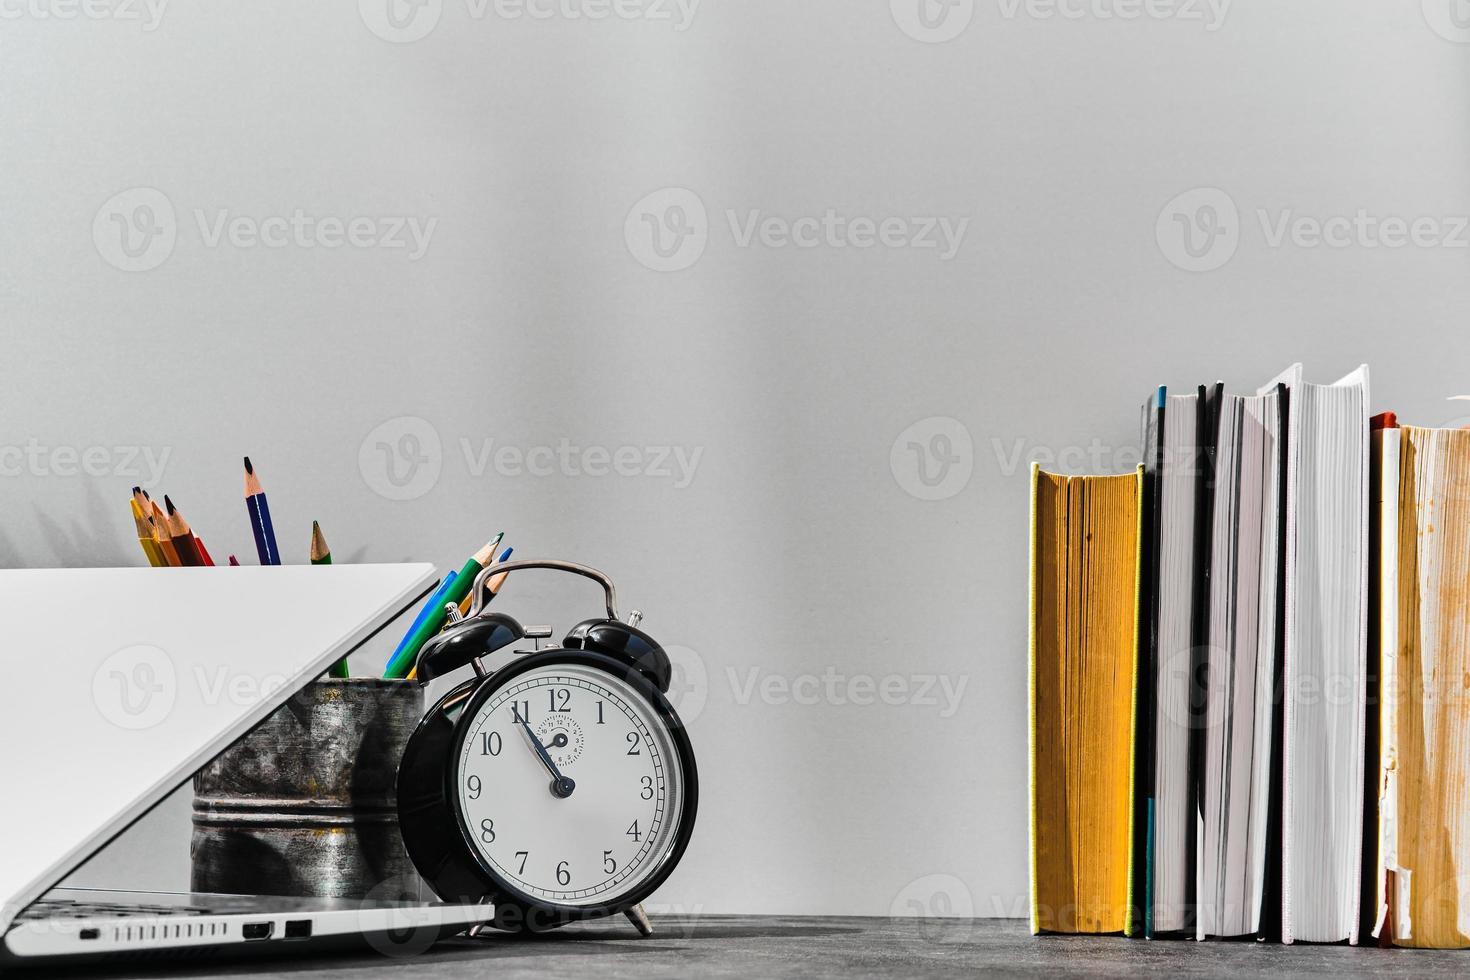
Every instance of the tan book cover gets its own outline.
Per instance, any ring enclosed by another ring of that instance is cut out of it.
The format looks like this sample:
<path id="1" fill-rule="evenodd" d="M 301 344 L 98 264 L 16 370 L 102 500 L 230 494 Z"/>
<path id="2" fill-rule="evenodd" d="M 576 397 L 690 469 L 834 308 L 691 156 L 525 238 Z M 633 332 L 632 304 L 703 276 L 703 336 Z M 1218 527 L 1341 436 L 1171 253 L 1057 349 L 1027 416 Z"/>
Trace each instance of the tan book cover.
<path id="1" fill-rule="evenodd" d="M 1428 948 L 1470 948 L 1470 801 L 1466 774 L 1470 772 L 1470 431 L 1405 427 L 1374 433 L 1381 474 L 1382 535 L 1379 543 L 1381 676 L 1380 863 L 1378 934 L 1401 946 Z"/>

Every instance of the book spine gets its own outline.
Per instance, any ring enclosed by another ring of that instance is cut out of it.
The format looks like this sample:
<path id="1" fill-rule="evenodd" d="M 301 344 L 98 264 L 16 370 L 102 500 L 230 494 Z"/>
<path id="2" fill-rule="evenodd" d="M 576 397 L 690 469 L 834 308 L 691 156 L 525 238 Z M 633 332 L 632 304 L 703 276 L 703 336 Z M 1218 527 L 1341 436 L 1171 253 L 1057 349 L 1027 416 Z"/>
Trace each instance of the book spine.
<path id="1" fill-rule="evenodd" d="M 1037 820 L 1036 727 L 1037 579 L 1039 570 L 1038 557 L 1038 506 L 1041 476 L 1039 463 L 1033 462 L 1031 473 L 1031 492 L 1029 518 L 1030 563 L 1028 581 L 1028 811 L 1030 903 L 1031 930 L 1033 935 L 1041 933 L 1041 926 L 1037 872 Z"/>
<path id="2" fill-rule="evenodd" d="M 1366 726 L 1368 669 L 1367 664 L 1369 611 L 1368 606 L 1371 538 L 1370 534 L 1371 464 L 1372 440 L 1369 421 L 1369 381 L 1367 365 L 1360 367 L 1360 441 L 1362 472 L 1359 491 L 1360 559 L 1358 594 L 1360 598 L 1358 652 L 1358 692 L 1356 741 L 1360 788 L 1367 781 Z M 1350 945 L 1359 945 L 1362 888 L 1360 876 L 1359 887 L 1352 890 L 1353 897 L 1348 939 Z M 1352 835 L 1356 846 L 1352 868 L 1361 872 L 1364 853 L 1364 809 L 1360 805 L 1355 812 L 1357 825 Z M 1360 795 L 1366 797 L 1367 793 L 1360 789 Z"/>
<path id="3" fill-rule="evenodd" d="M 1299 412 L 1293 402 L 1297 394 L 1295 386 L 1286 385 L 1284 445 L 1283 498 L 1284 521 L 1281 545 L 1281 557 L 1284 583 L 1282 609 L 1284 623 L 1282 653 L 1284 686 L 1281 699 L 1283 706 L 1282 740 L 1281 877 L 1281 941 L 1288 945 L 1294 942 L 1293 917 L 1293 877 L 1291 828 L 1294 805 L 1291 754 L 1287 747 L 1294 735 L 1291 691 L 1295 689 L 1294 667 L 1295 591 L 1292 580 L 1296 572 L 1296 510 L 1297 444 L 1296 431 Z"/>
<path id="4" fill-rule="evenodd" d="M 1203 680 L 1207 668 L 1206 655 L 1210 641 L 1210 606 L 1212 547 L 1220 418 L 1223 402 L 1223 385 L 1217 383 L 1214 387 L 1200 386 L 1196 433 L 1197 466 L 1200 470 L 1196 486 L 1194 543 L 1195 579 L 1191 597 L 1190 712 L 1188 787 L 1188 810 L 1195 818 L 1195 831 L 1189 848 L 1187 878 L 1190 890 L 1187 900 L 1189 916 L 1185 923 L 1186 929 L 1194 928 L 1197 940 L 1205 938 L 1199 913 L 1200 894 L 1199 879 L 1204 794 L 1202 789 L 1205 767 L 1205 737 L 1204 716 L 1207 704 L 1207 687 Z"/>
<path id="5" fill-rule="evenodd" d="M 1141 634 L 1139 627 L 1140 617 L 1136 614 L 1133 618 L 1133 633 L 1131 647 L 1132 661 L 1130 673 L 1135 679 L 1130 707 L 1129 757 L 1130 761 L 1128 800 L 1135 800 L 1137 764 L 1139 691 L 1137 682 Z M 1136 470 L 1135 493 L 1136 526 L 1134 574 L 1134 591 L 1135 611 L 1142 595 L 1144 569 L 1143 560 L 1145 467 L 1140 463 Z M 1128 864 L 1127 898 L 1129 909 L 1124 932 L 1126 937 L 1135 934 L 1135 915 L 1133 911 L 1138 905 L 1134 863 L 1130 860 Z M 1133 855 L 1135 846 L 1136 821 L 1130 820 L 1128 824 L 1128 855 Z"/>

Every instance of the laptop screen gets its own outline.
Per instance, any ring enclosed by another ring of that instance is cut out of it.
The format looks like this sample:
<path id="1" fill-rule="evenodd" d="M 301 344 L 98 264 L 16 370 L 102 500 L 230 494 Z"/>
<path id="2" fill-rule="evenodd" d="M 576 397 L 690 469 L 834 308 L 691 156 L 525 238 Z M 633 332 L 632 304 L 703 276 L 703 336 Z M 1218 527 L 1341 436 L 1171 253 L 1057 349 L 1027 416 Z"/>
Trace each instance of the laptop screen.
<path id="1" fill-rule="evenodd" d="M 0 828 L 0 934 L 24 908 L 186 780 L 207 761 L 426 592 L 433 582 L 434 566 L 423 564 L 246 567 L 0 570 L 0 733 L 6 754 Z"/>

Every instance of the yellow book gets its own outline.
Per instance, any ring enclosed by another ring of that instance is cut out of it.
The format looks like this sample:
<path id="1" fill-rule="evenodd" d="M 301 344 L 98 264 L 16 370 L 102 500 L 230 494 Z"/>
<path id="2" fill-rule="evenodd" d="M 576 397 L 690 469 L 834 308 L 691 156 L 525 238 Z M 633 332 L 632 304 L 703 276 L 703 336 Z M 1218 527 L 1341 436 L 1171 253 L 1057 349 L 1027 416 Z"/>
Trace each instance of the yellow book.
<path id="1" fill-rule="evenodd" d="M 1375 454 L 1380 462 L 1379 641 L 1382 687 L 1380 724 L 1378 934 L 1386 932 L 1395 945 L 1426 948 L 1470 948 L 1470 799 L 1466 775 L 1470 770 L 1470 431 L 1404 427 L 1375 433 Z"/>
<path id="2" fill-rule="evenodd" d="M 1030 747 L 1031 921 L 1033 933 L 1131 933 L 1134 924 L 1133 815 L 1143 470 L 1120 476 L 1060 476 L 1032 469 L 1030 608 Z"/>

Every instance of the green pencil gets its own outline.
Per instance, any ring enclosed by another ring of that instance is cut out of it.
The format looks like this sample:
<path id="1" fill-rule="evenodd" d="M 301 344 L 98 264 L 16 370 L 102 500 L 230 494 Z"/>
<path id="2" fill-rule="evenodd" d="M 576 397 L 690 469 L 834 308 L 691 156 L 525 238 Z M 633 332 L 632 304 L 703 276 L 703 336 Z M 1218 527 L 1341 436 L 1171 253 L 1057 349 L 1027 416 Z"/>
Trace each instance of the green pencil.
<path id="1" fill-rule="evenodd" d="M 332 564 L 331 552 L 317 521 L 313 521 L 309 556 L 312 565 L 328 565 Z"/>
<path id="2" fill-rule="evenodd" d="M 313 521 L 309 555 L 311 565 L 328 565 L 332 564 L 331 552 L 317 521 Z M 350 672 L 347 658 L 345 657 L 334 663 L 330 670 L 330 676 L 334 678 L 350 678 Z"/>
<path id="3" fill-rule="evenodd" d="M 475 579 L 485 566 L 491 562 L 496 547 L 503 536 L 502 531 L 467 560 L 457 577 L 435 609 L 428 610 L 424 619 L 407 643 L 389 665 L 385 676 L 392 678 L 405 678 L 413 668 L 421 648 L 442 629 L 447 619 L 446 605 L 450 603 L 458 606 L 473 587 Z"/>

